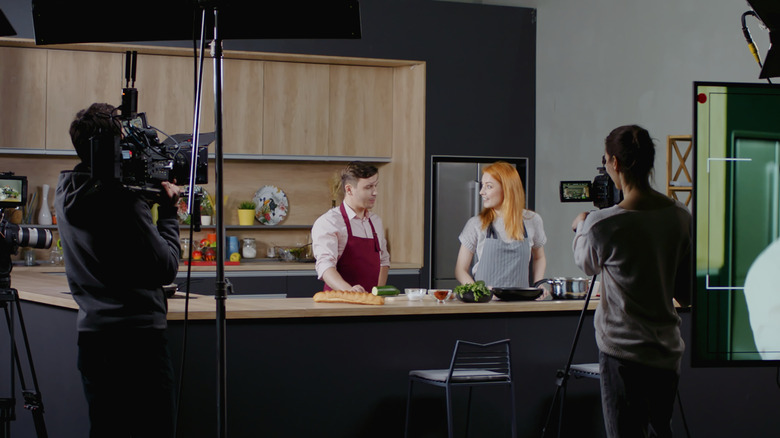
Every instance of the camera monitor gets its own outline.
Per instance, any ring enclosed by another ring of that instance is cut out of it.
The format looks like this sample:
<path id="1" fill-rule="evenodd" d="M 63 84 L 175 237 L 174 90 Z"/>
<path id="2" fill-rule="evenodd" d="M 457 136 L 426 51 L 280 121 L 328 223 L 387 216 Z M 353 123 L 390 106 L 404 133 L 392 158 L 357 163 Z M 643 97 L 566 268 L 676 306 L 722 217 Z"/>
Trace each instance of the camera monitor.
<path id="1" fill-rule="evenodd" d="M 26 203 L 27 191 L 27 176 L 15 176 L 11 173 L 0 173 L 0 208 L 9 208 L 24 207 Z"/>
<path id="2" fill-rule="evenodd" d="M 562 202 L 579 202 L 592 201 L 591 191 L 592 185 L 590 181 L 561 181 L 559 190 L 560 200 Z"/>

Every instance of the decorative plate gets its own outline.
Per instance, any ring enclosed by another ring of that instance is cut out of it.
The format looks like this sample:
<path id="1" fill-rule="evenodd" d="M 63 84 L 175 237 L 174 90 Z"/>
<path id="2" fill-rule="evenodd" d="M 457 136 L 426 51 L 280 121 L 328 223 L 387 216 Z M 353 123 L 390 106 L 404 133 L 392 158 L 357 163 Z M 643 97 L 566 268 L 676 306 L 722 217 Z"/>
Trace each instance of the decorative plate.
<path id="1" fill-rule="evenodd" d="M 281 222 L 286 216 L 288 211 L 289 205 L 288 199 L 283 191 L 276 186 L 266 185 L 257 191 L 253 199 L 256 205 L 256 217 L 259 222 L 265 225 L 275 225 Z"/>
<path id="2" fill-rule="evenodd" d="M 204 216 L 213 214 L 213 206 L 211 206 L 210 196 L 206 190 L 201 186 L 195 185 L 194 192 L 202 194 L 201 207 L 201 215 Z M 182 195 L 177 202 L 177 213 L 180 224 L 190 224 L 190 219 L 187 210 L 188 197 Z"/>

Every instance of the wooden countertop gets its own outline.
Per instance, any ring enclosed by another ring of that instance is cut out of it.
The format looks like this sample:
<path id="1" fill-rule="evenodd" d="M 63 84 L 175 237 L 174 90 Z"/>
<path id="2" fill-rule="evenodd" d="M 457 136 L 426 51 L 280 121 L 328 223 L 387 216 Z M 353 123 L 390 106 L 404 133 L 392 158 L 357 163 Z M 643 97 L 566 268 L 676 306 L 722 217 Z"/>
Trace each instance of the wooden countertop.
<path id="1" fill-rule="evenodd" d="M 442 304 L 437 304 L 432 297 L 427 296 L 421 301 L 409 301 L 403 296 L 388 298 L 383 306 L 334 303 L 316 303 L 310 298 L 264 298 L 260 295 L 229 295 L 226 301 L 226 314 L 228 319 L 257 319 L 368 316 L 410 316 L 421 315 L 474 314 L 534 312 L 579 311 L 585 302 L 581 300 L 546 301 L 523 301 L 505 302 L 496 300 L 486 303 L 465 303 L 455 300 Z M 70 294 L 65 276 L 57 272 L 37 273 L 27 271 L 19 272 L 15 269 L 11 274 L 12 286 L 17 289 L 22 300 L 77 310 L 77 305 Z M 191 294 L 189 306 L 189 320 L 210 320 L 215 318 L 216 308 L 214 297 Z M 184 294 L 178 293 L 169 300 L 168 320 L 184 320 Z M 591 301 L 588 309 L 595 309 L 599 301 Z"/>
<path id="2" fill-rule="evenodd" d="M 273 261 L 259 261 L 225 266 L 225 272 L 231 272 L 238 271 L 242 272 L 257 271 L 315 271 L 315 263 L 304 263 Z M 65 266 L 55 266 L 47 264 L 40 264 L 42 265 L 27 267 L 29 266 L 14 265 L 12 275 L 24 273 L 65 273 Z M 419 270 L 421 268 L 418 264 L 408 263 L 399 263 L 391 262 L 390 270 L 415 269 Z M 192 272 L 216 272 L 216 265 L 198 265 L 192 267 Z M 179 274 L 187 272 L 188 266 L 183 264 L 179 268 Z"/>

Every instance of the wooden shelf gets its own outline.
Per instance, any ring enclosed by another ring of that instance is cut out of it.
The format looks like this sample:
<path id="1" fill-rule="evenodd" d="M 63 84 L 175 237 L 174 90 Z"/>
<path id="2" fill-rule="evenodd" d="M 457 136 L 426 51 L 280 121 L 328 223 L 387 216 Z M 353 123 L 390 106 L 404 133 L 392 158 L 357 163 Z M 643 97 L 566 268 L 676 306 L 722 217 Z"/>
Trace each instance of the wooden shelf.
<path id="1" fill-rule="evenodd" d="M 689 134 L 688 136 L 667 136 L 667 195 L 682 202 L 688 207 L 693 197 L 692 186 L 692 176 L 688 169 L 688 163 L 692 161 L 691 155 L 692 149 L 692 138 Z M 678 196 L 682 193 L 687 194 L 684 200 Z"/>

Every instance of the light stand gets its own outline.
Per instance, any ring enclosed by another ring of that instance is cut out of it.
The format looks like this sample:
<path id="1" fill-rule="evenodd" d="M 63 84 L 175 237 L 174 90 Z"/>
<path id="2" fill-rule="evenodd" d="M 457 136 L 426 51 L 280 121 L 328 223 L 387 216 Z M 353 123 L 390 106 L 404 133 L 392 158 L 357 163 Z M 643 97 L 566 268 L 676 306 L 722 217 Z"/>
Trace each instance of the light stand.
<path id="1" fill-rule="evenodd" d="M 568 380 L 570 376 L 572 364 L 578 341 L 584 321 L 585 316 L 594 287 L 597 276 L 597 274 L 593 274 L 585 300 L 578 322 L 568 358 L 568 359 L 563 371 L 559 370 L 556 376 L 556 391 L 550 405 L 550 408 L 542 432 L 542 438 L 545 437 L 546 431 L 553 413 L 556 401 L 560 397 L 558 429 L 558 436 L 561 437 L 561 430 L 565 395 Z"/>

